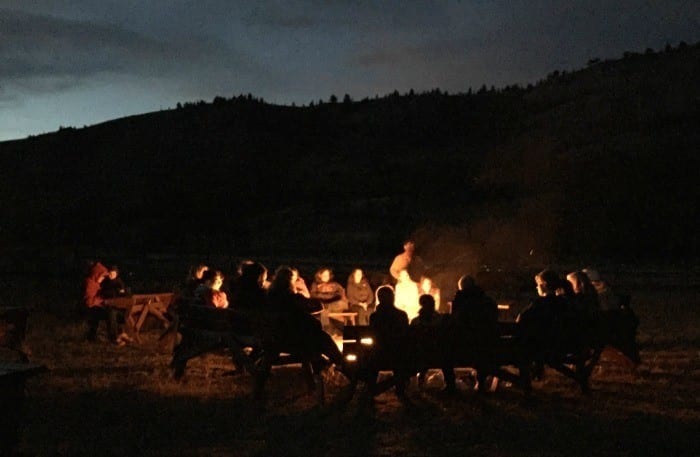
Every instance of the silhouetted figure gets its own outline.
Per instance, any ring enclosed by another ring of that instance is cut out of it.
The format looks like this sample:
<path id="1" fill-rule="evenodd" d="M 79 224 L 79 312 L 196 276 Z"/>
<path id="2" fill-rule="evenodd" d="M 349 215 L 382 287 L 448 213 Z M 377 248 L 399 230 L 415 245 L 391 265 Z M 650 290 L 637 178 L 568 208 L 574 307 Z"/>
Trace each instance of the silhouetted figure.
<path id="1" fill-rule="evenodd" d="M 484 390 L 486 386 L 486 377 L 496 368 L 496 350 L 499 342 L 498 313 L 497 303 L 492 299 L 479 287 L 475 283 L 471 276 L 465 275 L 458 282 L 458 290 L 452 301 L 452 309 L 453 323 L 457 328 L 456 337 L 458 341 L 455 348 L 455 357 L 464 358 L 472 362 L 476 370 L 480 390 Z"/>
<path id="2" fill-rule="evenodd" d="M 446 337 L 447 333 L 446 329 L 449 316 L 443 315 L 437 312 L 434 298 L 430 295 L 424 294 L 419 297 L 420 308 L 418 316 L 411 321 L 409 330 L 414 349 L 413 354 L 419 365 L 418 384 L 423 385 L 428 368 L 434 363 L 442 369 L 447 391 L 452 393 L 456 391 L 454 367 L 454 362 L 448 347 L 450 343 Z"/>
<path id="3" fill-rule="evenodd" d="M 535 364 L 535 377 L 542 377 L 544 364 L 550 362 L 555 364 L 564 358 L 573 336 L 566 319 L 569 312 L 569 303 L 564 295 L 557 295 L 557 290 L 562 288 L 562 280 L 554 271 L 546 269 L 536 275 L 535 279 L 538 296 L 517 318 L 522 344 L 526 351 L 533 357 Z"/>
<path id="4" fill-rule="evenodd" d="M 262 330 L 263 342 L 263 353 L 257 391 L 261 392 L 264 382 L 272 364 L 279 354 L 283 352 L 288 353 L 298 359 L 310 362 L 314 373 L 319 373 L 325 363 L 322 356 L 326 356 L 337 367 L 342 369 L 343 362 L 342 355 L 332 338 L 323 330 L 319 321 L 310 313 L 320 311 L 320 305 L 299 293 L 295 293 L 293 281 L 294 273 L 290 267 L 279 267 L 267 293 L 267 301 L 265 309 L 267 316 L 266 328 Z M 311 378 L 309 385 L 311 387 L 315 384 Z"/>
<path id="5" fill-rule="evenodd" d="M 370 391 L 375 395 L 394 385 L 396 389 L 396 394 L 400 397 L 405 397 L 405 388 L 410 375 L 408 359 L 410 348 L 408 336 L 409 323 L 407 314 L 394 306 L 394 292 L 391 286 L 386 285 L 378 288 L 376 293 L 377 299 L 377 306 L 375 311 L 370 317 L 370 326 L 373 330 L 376 340 L 374 344 L 374 350 L 368 364 L 369 370 L 367 381 Z M 393 377 L 390 383 L 385 383 L 381 386 L 377 385 L 378 372 L 384 368 L 390 368 L 393 372 Z"/>
<path id="6" fill-rule="evenodd" d="M 181 295 L 185 299 L 190 299 L 194 297 L 194 293 L 197 288 L 204 283 L 203 275 L 209 268 L 206 264 L 201 263 L 191 267 L 182 290 Z"/>
<path id="7" fill-rule="evenodd" d="M 240 269 L 240 274 L 236 283 L 235 292 L 231 300 L 231 307 L 236 310 L 244 311 L 249 310 L 259 310 L 265 305 L 266 299 L 266 294 L 264 286 L 267 281 L 267 270 L 262 264 L 255 262 L 243 264 Z"/>

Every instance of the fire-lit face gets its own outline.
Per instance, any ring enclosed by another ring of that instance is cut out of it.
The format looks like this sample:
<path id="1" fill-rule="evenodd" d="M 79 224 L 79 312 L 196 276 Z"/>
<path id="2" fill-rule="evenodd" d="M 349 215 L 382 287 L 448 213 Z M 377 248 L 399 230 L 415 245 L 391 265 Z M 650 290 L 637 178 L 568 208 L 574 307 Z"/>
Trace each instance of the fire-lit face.
<path id="1" fill-rule="evenodd" d="M 223 277 L 219 275 L 217 275 L 213 280 L 212 285 L 212 289 L 218 291 L 221 287 L 223 284 Z"/>
<path id="2" fill-rule="evenodd" d="M 577 294 L 582 293 L 582 285 L 578 279 L 575 273 L 572 273 L 568 274 L 566 279 L 571 283 L 574 293 Z"/>
<path id="3" fill-rule="evenodd" d="M 108 277 L 112 280 L 116 279 L 118 275 L 118 272 L 116 270 L 112 270 L 108 272 Z"/>
<path id="4" fill-rule="evenodd" d="M 330 281 L 330 271 L 328 270 L 324 270 L 320 273 L 319 277 L 321 281 L 325 283 Z"/>
<path id="5" fill-rule="evenodd" d="M 358 269 L 357 268 L 354 272 L 353 277 L 354 282 L 358 284 L 361 282 L 363 275 L 363 274 L 362 270 Z"/>
<path id="6" fill-rule="evenodd" d="M 409 241 L 403 244 L 405 245 L 403 246 L 406 253 L 411 254 L 415 251 L 415 244 L 411 241 Z"/>
<path id="7" fill-rule="evenodd" d="M 547 295 L 546 292 L 546 284 L 538 277 L 540 276 L 536 276 L 535 279 L 537 292 L 539 296 L 543 297 Z"/>
<path id="8" fill-rule="evenodd" d="M 424 278 L 421 282 L 421 291 L 426 294 L 430 293 L 430 292 L 432 288 L 432 281 L 428 278 Z"/>
<path id="9" fill-rule="evenodd" d="M 292 269 L 291 280 L 291 284 L 296 284 L 299 278 L 299 274 L 297 270 L 296 269 Z"/>

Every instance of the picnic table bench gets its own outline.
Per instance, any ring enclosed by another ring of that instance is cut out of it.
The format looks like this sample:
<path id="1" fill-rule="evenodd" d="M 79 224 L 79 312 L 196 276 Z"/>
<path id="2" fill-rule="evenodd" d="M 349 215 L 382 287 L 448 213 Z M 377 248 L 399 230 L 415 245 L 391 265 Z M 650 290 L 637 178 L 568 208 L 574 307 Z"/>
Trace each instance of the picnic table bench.
<path id="1" fill-rule="evenodd" d="M 224 353 L 230 357 L 238 372 L 243 369 L 254 375 L 256 395 L 261 394 L 262 386 L 272 366 L 301 364 L 302 372 L 310 388 L 315 385 L 314 372 L 310 360 L 298 358 L 296 355 L 284 352 L 270 354 L 265 352 L 263 341 L 269 337 L 273 326 L 269 326 L 268 314 L 260 315 L 228 309 L 222 309 L 202 305 L 196 301 L 186 303 L 178 303 L 174 326 L 169 331 L 178 331 L 181 336 L 180 343 L 175 346 L 170 366 L 176 379 L 183 377 L 187 362 L 193 358 L 210 353 Z"/>

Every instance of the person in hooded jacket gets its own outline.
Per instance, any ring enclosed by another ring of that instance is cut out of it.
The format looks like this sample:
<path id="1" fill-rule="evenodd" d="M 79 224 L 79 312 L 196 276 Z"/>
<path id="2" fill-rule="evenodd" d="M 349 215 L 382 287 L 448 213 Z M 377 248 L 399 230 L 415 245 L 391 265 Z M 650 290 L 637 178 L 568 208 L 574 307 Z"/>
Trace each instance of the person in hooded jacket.
<path id="1" fill-rule="evenodd" d="M 369 282 L 362 269 L 357 268 L 352 271 L 348 278 L 346 292 L 347 298 L 349 305 L 349 311 L 357 313 L 357 321 L 358 325 L 369 325 L 369 317 L 374 311 L 374 294 Z"/>
<path id="2" fill-rule="evenodd" d="M 345 290 L 340 283 L 334 280 L 332 269 L 324 267 L 318 270 L 315 275 L 314 280 L 310 289 L 310 298 L 319 301 L 323 307 L 321 314 L 321 321 L 323 329 L 330 334 L 342 335 L 344 325 L 343 322 L 330 318 L 329 313 L 348 312 L 348 301 L 345 295 Z"/>
<path id="3" fill-rule="evenodd" d="M 124 345 L 131 339 L 124 333 L 119 331 L 118 318 L 118 311 L 106 305 L 105 298 L 101 292 L 101 284 L 108 275 L 108 270 L 101 262 L 97 262 L 92 265 L 84 282 L 84 286 L 83 303 L 86 309 L 88 328 L 86 337 L 88 341 L 96 342 L 99 322 L 103 320 L 107 322 L 107 328 L 108 340 L 113 343 L 119 345 Z"/>

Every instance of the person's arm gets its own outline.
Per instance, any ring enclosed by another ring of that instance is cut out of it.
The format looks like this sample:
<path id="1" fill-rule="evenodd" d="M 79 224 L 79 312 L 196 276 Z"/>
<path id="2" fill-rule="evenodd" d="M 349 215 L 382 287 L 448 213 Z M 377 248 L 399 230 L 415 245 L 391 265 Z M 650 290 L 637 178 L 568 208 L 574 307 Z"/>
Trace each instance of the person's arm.
<path id="1" fill-rule="evenodd" d="M 390 273 L 393 278 L 397 280 L 399 279 L 400 272 L 406 268 L 408 264 L 403 255 L 397 255 L 393 261 L 390 267 Z"/>

